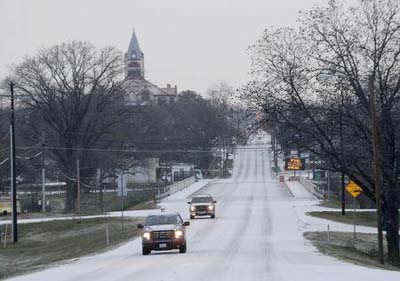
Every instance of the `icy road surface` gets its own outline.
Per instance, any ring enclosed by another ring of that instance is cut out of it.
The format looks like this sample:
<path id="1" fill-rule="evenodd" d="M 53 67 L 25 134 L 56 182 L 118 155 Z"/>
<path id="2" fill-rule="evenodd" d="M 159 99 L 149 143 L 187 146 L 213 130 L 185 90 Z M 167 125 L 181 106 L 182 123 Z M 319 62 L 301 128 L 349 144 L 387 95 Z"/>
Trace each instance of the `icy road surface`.
<path id="1" fill-rule="evenodd" d="M 218 202 L 216 219 L 193 219 L 188 229 L 188 251 L 185 255 L 177 252 L 154 252 L 149 256 L 141 256 L 141 239 L 136 239 L 114 250 L 102 254 L 86 257 L 70 263 L 58 266 L 39 272 L 19 277 L 12 280 L 52 280 L 56 281 L 69 280 L 91 280 L 180 281 L 225 281 L 272 280 L 302 281 L 359 280 L 367 281 L 383 280 L 387 281 L 400 280 L 400 273 L 362 267 L 339 261 L 321 254 L 302 237 L 302 221 L 299 217 L 295 207 L 298 202 L 287 190 L 270 178 L 269 156 L 267 151 L 253 146 L 240 147 L 236 155 L 233 179 L 215 182 L 203 187 L 202 191 L 213 195 Z M 187 220 L 188 216 L 186 197 L 190 192 L 184 191 L 172 196 L 163 202 L 167 211 L 179 211 Z"/>

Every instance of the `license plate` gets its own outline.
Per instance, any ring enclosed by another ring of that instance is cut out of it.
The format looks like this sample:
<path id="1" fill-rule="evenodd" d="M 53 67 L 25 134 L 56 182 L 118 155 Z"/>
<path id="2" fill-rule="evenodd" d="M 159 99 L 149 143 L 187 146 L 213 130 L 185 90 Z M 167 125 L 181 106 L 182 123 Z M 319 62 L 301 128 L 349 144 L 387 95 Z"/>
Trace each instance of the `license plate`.
<path id="1" fill-rule="evenodd" d="M 167 246 L 167 244 L 165 243 L 160 243 L 159 246 L 159 248 L 166 248 Z"/>

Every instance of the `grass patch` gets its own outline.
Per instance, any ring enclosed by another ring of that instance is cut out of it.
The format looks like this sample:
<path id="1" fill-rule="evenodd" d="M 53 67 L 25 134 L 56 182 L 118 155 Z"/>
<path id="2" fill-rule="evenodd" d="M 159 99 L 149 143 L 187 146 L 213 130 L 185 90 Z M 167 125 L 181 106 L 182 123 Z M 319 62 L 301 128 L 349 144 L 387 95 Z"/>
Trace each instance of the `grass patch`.
<path id="1" fill-rule="evenodd" d="M 152 200 L 151 201 L 143 202 L 136 204 L 126 209 L 129 210 L 141 210 L 152 209 L 156 209 L 157 207 L 157 203 Z"/>
<path id="2" fill-rule="evenodd" d="M 53 218 L 72 217 L 85 216 L 98 215 L 102 215 L 105 213 L 95 212 L 82 212 L 78 214 L 79 213 L 69 212 L 44 212 L 46 213 L 40 212 L 29 212 L 25 213 L 19 213 L 18 215 L 18 219 L 32 219 L 49 218 Z M 9 215 L 0 215 L 0 221 L 3 220 L 11 220 L 11 214 L 7 214 Z"/>
<path id="3" fill-rule="evenodd" d="M 85 216 L 104 215 L 106 212 L 94 211 L 81 211 L 80 213 L 72 212 L 32 212 L 22 213 L 18 214 L 18 219 L 32 219 L 47 218 L 72 217 Z M 152 199 L 147 201 L 139 202 L 129 206 L 125 205 L 125 210 L 136 210 L 157 209 L 157 204 Z M 11 220 L 11 214 L 5 215 L 0 214 L 0 221 L 5 220 Z M 118 211 L 121 209 L 116 209 L 113 211 Z"/>
<path id="4" fill-rule="evenodd" d="M 329 232 L 329 244 L 328 241 L 328 232 L 307 232 L 303 235 L 309 240 L 323 253 L 340 259 L 349 262 L 359 265 L 378 268 L 400 271 L 400 267 L 395 266 L 388 264 L 381 265 L 378 261 L 378 243 L 376 234 L 357 233 L 356 238 L 353 238 L 353 233 L 347 232 Z M 386 241 L 384 241 L 385 250 L 386 248 Z M 384 253 L 387 257 L 387 252 Z"/>
<path id="5" fill-rule="evenodd" d="M 341 212 L 329 211 L 322 211 L 320 212 L 308 212 L 307 215 L 320 218 L 332 220 L 338 222 L 346 223 L 349 224 L 353 224 L 353 218 L 354 212 L 352 211 L 346 211 L 346 215 L 342 216 Z M 357 225 L 367 226 L 372 227 L 377 227 L 377 217 L 376 212 L 365 211 L 362 212 L 355 212 L 355 220 Z"/>
<path id="6" fill-rule="evenodd" d="M 337 200 L 325 200 L 321 202 L 320 205 L 328 208 L 341 209 L 342 207 L 342 202 Z M 346 200 L 345 207 L 347 209 L 352 209 L 353 207 L 352 203 L 348 203 Z"/>
<path id="7" fill-rule="evenodd" d="M 122 228 L 121 218 L 111 218 L 78 219 L 24 224 L 19 224 L 19 242 L 16 244 L 8 243 L 5 249 L 0 244 L 0 279 L 35 270 L 41 269 L 53 263 L 76 258 L 108 249 L 133 238 L 139 233 L 135 225 L 142 220 L 135 218 L 124 218 L 124 228 Z M 109 230 L 110 244 L 111 245 L 107 246 L 105 232 L 107 226 Z M 12 239 L 9 234 L 8 241 Z"/>

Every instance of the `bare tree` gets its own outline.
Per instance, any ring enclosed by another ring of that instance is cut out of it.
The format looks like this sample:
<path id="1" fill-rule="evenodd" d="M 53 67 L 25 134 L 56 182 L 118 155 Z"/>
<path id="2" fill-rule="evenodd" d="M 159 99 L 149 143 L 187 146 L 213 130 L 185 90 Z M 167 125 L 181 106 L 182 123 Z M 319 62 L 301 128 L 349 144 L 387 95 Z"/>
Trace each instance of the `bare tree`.
<path id="1" fill-rule="evenodd" d="M 398 233 L 399 186 L 398 185 L 400 152 L 399 125 L 400 117 L 398 113 L 400 93 L 400 2 L 392 0 L 359 1 L 355 7 L 346 7 L 332 0 L 327 7 L 317 7 L 304 14 L 300 19 L 301 26 L 299 30 L 283 28 L 275 30 L 266 30 L 261 38 L 253 47 L 254 56 L 253 65 L 255 80 L 248 85 L 245 97 L 252 105 L 261 107 L 267 114 L 268 118 L 293 131 L 292 143 L 311 151 L 323 159 L 327 169 L 342 172 L 361 185 L 369 198 L 375 202 L 375 185 L 372 175 L 372 143 L 370 101 L 368 81 L 372 79 L 377 98 L 376 104 L 379 117 L 380 143 L 379 149 L 382 156 L 379 167 L 383 175 L 383 186 L 382 190 L 384 223 L 386 227 L 389 253 L 389 260 L 393 263 L 400 264 Z"/>
<path id="2" fill-rule="evenodd" d="M 13 67 L 11 75 L 8 79 L 14 81 L 20 98 L 20 106 L 31 110 L 39 120 L 30 120 L 31 123 L 43 122 L 42 129 L 47 131 L 49 149 L 63 172 L 69 178 L 66 199 L 66 210 L 74 210 L 77 194 L 76 184 L 73 180 L 76 176 L 76 163 L 79 158 L 82 167 L 89 167 L 81 171 L 81 177 L 88 177 L 95 172 L 96 167 L 93 163 L 104 158 L 104 154 L 91 154 L 87 149 L 98 148 L 106 148 L 115 142 L 115 128 L 120 121 L 125 111 L 124 100 L 120 87 L 121 75 L 123 71 L 122 54 L 113 47 L 109 47 L 98 50 L 88 42 L 70 42 L 40 50 L 36 56 L 26 57 L 22 63 Z"/>

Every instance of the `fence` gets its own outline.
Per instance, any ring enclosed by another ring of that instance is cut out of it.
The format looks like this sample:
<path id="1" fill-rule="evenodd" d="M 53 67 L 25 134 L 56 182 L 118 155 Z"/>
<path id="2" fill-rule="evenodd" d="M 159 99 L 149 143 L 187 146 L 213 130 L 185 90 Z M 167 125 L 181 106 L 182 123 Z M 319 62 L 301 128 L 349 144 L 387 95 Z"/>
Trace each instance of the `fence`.
<path id="1" fill-rule="evenodd" d="M 124 199 L 124 208 L 128 208 L 141 203 L 152 201 L 154 198 L 159 199 L 166 197 L 187 187 L 196 181 L 195 175 L 169 185 L 162 182 L 154 183 L 132 184 L 128 184 L 126 197 Z M 121 209 L 121 200 L 117 193 L 117 188 L 116 184 L 102 183 L 101 185 L 94 188 L 82 190 L 80 196 L 80 212 L 91 213 L 114 211 Z M 19 212 L 40 212 L 42 209 L 42 193 L 41 187 L 33 186 L 22 186 L 18 192 L 18 201 L 20 208 Z M 60 186 L 46 186 L 46 212 L 63 213 L 65 210 L 65 197 L 67 186 L 64 185 Z M 10 196 L 9 191 L 3 191 L 0 195 L 6 198 Z M 2 206 L 0 201 L 0 208 Z"/>
<path id="2" fill-rule="evenodd" d="M 197 181 L 195 176 L 191 176 L 191 177 L 185 179 L 168 186 L 167 187 L 165 192 L 157 195 L 156 198 L 157 199 L 161 199 L 173 194 L 181 190 L 182 190 Z"/>

